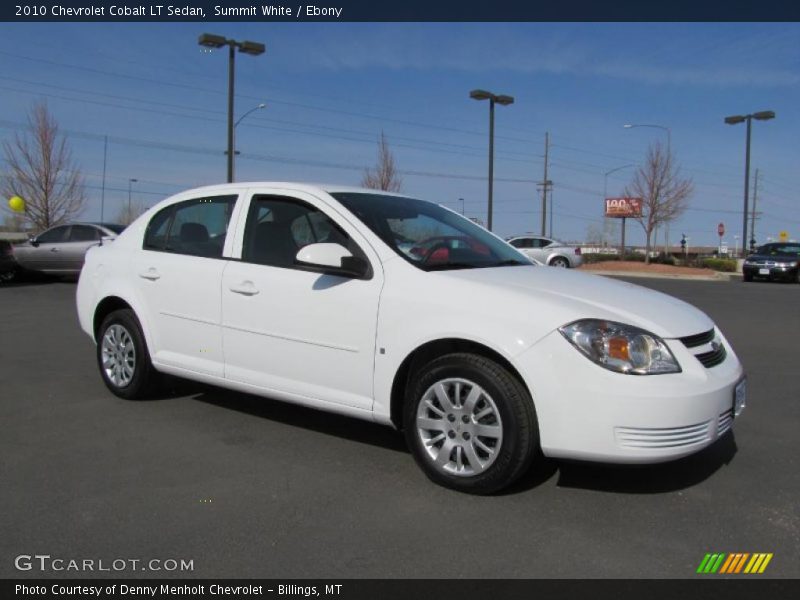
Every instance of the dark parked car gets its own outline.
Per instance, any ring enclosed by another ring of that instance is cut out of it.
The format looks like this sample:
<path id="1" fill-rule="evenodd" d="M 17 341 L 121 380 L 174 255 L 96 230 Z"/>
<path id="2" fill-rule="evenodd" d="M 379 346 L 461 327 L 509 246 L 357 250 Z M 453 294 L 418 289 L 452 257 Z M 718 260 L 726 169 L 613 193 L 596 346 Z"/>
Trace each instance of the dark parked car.
<path id="1" fill-rule="evenodd" d="M 800 243 L 770 243 L 759 247 L 754 254 L 748 255 L 743 264 L 743 281 L 751 281 L 755 278 L 765 278 L 769 280 L 786 280 L 800 282 L 800 271 L 797 266 L 800 261 Z"/>
<path id="2" fill-rule="evenodd" d="M 101 244 L 104 238 L 113 239 L 125 228 L 121 225 L 101 223 L 73 223 L 50 228 L 23 244 L 16 246 L 14 250 L 15 259 L 22 269 L 56 275 L 76 275 L 80 273 L 86 252 L 91 247 Z"/>
<path id="3" fill-rule="evenodd" d="M 6 240 L 0 240 L 0 282 L 4 282 L 12 280 L 16 273 L 18 266 L 14 257 L 13 247 L 11 242 Z"/>

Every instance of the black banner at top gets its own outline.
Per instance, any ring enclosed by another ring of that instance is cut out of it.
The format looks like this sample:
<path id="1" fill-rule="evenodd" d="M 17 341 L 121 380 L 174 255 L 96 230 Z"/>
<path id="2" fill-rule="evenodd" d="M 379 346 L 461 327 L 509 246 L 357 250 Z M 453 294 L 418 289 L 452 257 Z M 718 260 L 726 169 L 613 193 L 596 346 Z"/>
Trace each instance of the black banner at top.
<path id="1" fill-rule="evenodd" d="M 207 21 L 272 22 L 307 21 L 352 22 L 377 21 L 416 22 L 605 21 L 611 22 L 640 21 L 800 21 L 800 3 L 782 0 L 669 0 L 664 3 L 644 0 L 504 0 L 480 1 L 456 0 L 403 0 L 391 1 L 369 0 L 319 0 L 308 5 L 301 0 L 274 1 L 270 0 L 177 0 L 172 4 L 159 0 L 147 2 L 84 0 L 38 0 L 28 3 L 18 0 L 0 7 L 2 21 L 53 22 L 125 21 L 144 22 Z"/>

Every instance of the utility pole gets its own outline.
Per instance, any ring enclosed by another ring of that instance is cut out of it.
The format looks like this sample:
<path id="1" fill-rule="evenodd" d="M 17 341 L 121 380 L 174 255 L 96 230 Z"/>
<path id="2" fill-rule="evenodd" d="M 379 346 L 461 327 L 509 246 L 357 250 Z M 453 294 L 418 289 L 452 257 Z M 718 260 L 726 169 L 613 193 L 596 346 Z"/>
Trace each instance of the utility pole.
<path id="1" fill-rule="evenodd" d="M 542 199 L 541 222 L 541 235 L 546 236 L 547 212 L 547 197 L 548 185 L 552 182 L 549 182 L 548 177 L 549 147 L 549 132 L 545 132 L 544 173 L 543 180 L 541 183 L 542 187 Z"/>
<path id="2" fill-rule="evenodd" d="M 756 243 L 755 234 L 755 227 L 757 203 L 757 197 L 759 181 L 759 169 L 756 167 L 755 172 L 753 194 L 753 204 L 751 216 L 751 224 L 750 247 L 751 252 L 754 252 Z"/>

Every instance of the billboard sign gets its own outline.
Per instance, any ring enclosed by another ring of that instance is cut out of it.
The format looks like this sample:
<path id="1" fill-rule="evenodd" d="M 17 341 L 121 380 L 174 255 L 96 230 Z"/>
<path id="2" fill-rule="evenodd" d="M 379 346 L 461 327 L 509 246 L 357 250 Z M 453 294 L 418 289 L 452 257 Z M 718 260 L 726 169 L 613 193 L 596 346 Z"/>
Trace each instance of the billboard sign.
<path id="1" fill-rule="evenodd" d="M 621 197 L 617 198 L 605 198 L 605 217 L 616 218 L 637 218 L 642 216 L 643 199 L 634 197 Z"/>

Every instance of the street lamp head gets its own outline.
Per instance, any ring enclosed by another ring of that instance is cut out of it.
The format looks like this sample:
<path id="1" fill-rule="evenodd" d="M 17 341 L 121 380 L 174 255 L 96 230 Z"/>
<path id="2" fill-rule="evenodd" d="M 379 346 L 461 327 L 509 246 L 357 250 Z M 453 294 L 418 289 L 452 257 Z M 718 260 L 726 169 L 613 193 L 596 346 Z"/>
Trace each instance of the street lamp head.
<path id="1" fill-rule="evenodd" d="M 262 109 L 266 107 L 266 104 L 264 103 L 260 103 L 257 108 L 260 109 Z"/>
<path id="2" fill-rule="evenodd" d="M 775 118 L 775 114 L 774 111 L 760 111 L 762 112 L 753 113 L 752 117 L 758 120 L 767 120 Z"/>
<path id="3" fill-rule="evenodd" d="M 242 41 L 239 46 L 239 51 L 243 53 L 255 56 L 265 53 L 265 45 L 261 43 L 249 41 Z"/>
<path id="4" fill-rule="evenodd" d="M 198 40 L 198 44 L 205 47 L 210 48 L 219 48 L 227 44 L 227 39 L 223 36 L 216 35 L 212 34 L 204 33 L 199 36 Z"/>
<path id="5" fill-rule="evenodd" d="M 632 128 L 635 126 L 632 124 L 625 124 L 624 123 L 623 128 Z"/>
<path id="6" fill-rule="evenodd" d="M 514 103 L 514 99 L 512 96 L 506 95 L 498 95 L 495 100 L 497 104 L 504 105 L 509 105 Z"/>
<path id="7" fill-rule="evenodd" d="M 724 122 L 727 124 L 731 125 L 740 123 L 745 121 L 747 117 L 740 115 L 737 115 L 733 116 L 725 117 Z"/>
<path id="8" fill-rule="evenodd" d="M 470 92 L 470 98 L 477 100 L 485 100 L 493 98 L 494 95 L 486 90 L 476 89 Z"/>

